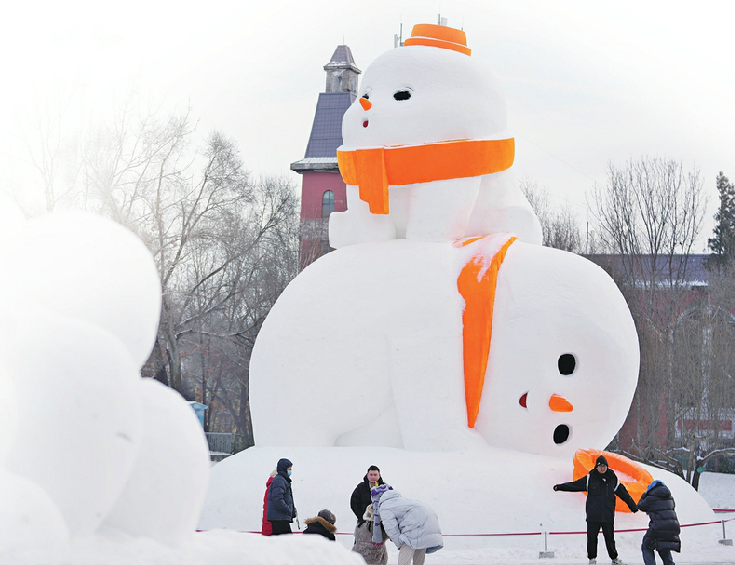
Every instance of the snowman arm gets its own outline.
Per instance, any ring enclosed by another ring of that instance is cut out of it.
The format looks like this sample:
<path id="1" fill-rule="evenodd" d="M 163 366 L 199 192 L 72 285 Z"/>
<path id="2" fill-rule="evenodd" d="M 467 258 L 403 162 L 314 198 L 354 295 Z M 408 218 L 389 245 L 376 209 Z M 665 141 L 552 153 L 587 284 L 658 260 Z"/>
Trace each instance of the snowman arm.
<path id="1" fill-rule="evenodd" d="M 588 476 L 585 476 L 575 481 L 557 484 L 554 486 L 554 490 L 557 490 L 571 492 L 579 492 L 587 490 L 587 484 Z"/>

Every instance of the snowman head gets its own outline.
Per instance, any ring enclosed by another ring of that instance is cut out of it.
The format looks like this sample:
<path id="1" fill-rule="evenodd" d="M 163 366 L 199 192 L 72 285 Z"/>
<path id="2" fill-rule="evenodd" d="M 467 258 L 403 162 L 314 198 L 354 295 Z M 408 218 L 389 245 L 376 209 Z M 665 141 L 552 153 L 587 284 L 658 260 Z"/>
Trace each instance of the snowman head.
<path id="1" fill-rule="evenodd" d="M 510 248 L 499 272 L 495 300 L 491 348 L 476 428 L 489 444 L 526 452 L 571 458 L 578 447 L 603 449 L 609 443 L 625 421 L 636 386 L 639 366 L 639 351 L 636 330 L 625 301 L 612 280 L 601 268 L 579 256 L 549 248 L 516 242 Z"/>
<path id="2" fill-rule="evenodd" d="M 467 48 L 460 43 L 464 41 L 464 32 L 443 26 L 424 24 L 415 26 L 411 38 L 405 41 L 405 46 L 388 51 L 376 59 L 366 70 L 357 99 L 343 115 L 343 139 L 345 148 L 416 144 L 465 139 L 494 139 L 507 137 L 507 122 L 504 96 L 495 79 L 476 58 L 471 57 Z M 449 41 L 441 38 L 448 37 L 457 41 Z"/>

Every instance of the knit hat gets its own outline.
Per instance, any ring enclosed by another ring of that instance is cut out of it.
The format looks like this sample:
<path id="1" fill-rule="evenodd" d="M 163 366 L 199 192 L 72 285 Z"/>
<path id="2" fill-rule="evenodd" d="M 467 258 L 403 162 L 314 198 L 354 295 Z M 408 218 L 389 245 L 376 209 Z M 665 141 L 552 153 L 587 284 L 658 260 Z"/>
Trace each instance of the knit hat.
<path id="1" fill-rule="evenodd" d="M 607 459 L 602 455 L 601 455 L 597 457 L 595 464 L 595 468 L 596 468 L 601 465 L 605 465 L 605 466 L 609 467 Z"/>
<path id="2" fill-rule="evenodd" d="M 383 494 L 389 490 L 394 490 L 391 486 L 387 484 L 383 484 L 375 487 L 371 487 L 371 498 L 374 503 L 381 498 Z"/>
<path id="3" fill-rule="evenodd" d="M 336 520 L 336 518 L 332 512 L 327 509 L 323 509 L 318 512 L 318 516 L 322 518 L 328 522 L 332 524 L 334 524 Z"/>

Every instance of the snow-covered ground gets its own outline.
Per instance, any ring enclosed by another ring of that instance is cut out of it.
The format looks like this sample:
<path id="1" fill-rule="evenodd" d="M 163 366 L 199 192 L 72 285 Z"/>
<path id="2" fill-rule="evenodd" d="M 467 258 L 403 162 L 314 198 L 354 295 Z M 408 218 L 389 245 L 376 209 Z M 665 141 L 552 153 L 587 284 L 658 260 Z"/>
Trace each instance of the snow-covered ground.
<path id="1" fill-rule="evenodd" d="M 338 543 L 331 543 L 318 536 L 285 536 L 278 538 L 265 538 L 260 535 L 220 529 L 198 533 L 175 546 L 166 546 L 144 537 L 131 537 L 112 533 L 74 542 L 71 552 L 62 555 L 48 555 L 41 539 L 35 548 L 18 553 L 2 555 L 0 561 L 4 565 L 52 565 L 202 565 L 358 565 L 363 562 L 357 555 L 347 550 L 353 541 L 350 532 L 353 517 L 343 515 L 338 521 L 339 531 L 345 534 L 338 537 Z M 514 547 L 505 547 L 507 538 L 477 538 L 473 540 L 475 548 L 455 549 L 459 538 L 445 537 L 445 549 L 427 557 L 427 565 L 523 565 L 538 564 L 561 565 L 586 563 L 584 535 L 550 536 L 547 549 L 555 551 L 555 559 L 539 560 L 539 551 L 543 549 L 543 540 L 538 536 L 522 538 Z M 717 544 L 722 529 L 720 524 L 712 526 L 695 526 L 684 528 L 682 535 L 682 553 L 675 558 L 678 564 L 695 563 L 723 564 L 735 562 L 735 548 Z M 712 507 L 733 508 L 735 500 L 735 475 L 704 473 L 701 483 L 701 493 Z M 639 548 L 642 532 L 619 532 L 616 536 L 619 551 L 626 564 L 642 564 Z M 397 564 L 397 552 L 389 542 L 389 565 Z M 726 524 L 728 537 L 735 537 L 735 521 Z M 735 519 L 733 514 L 717 514 L 717 519 Z M 702 542 L 702 530 L 710 531 L 709 541 Z M 603 544 L 600 539 L 600 562 L 605 564 Z M 230 484 L 231 492 L 237 493 L 240 485 Z M 503 509 L 497 508 L 491 512 L 502 515 Z M 580 515 L 579 528 L 583 528 L 583 515 Z"/>
<path id="2" fill-rule="evenodd" d="M 509 487 L 518 504 L 511 506 L 504 494 L 496 494 L 497 504 L 487 504 L 487 491 L 493 491 L 491 469 L 473 465 L 465 472 L 461 463 L 449 473 L 440 454 L 407 455 L 403 450 L 375 452 L 363 447 L 363 458 L 380 456 L 384 477 L 407 497 L 424 499 L 438 510 L 445 537 L 445 548 L 426 559 L 428 564 L 522 564 L 539 563 L 539 552 L 545 549 L 543 536 L 468 536 L 459 534 L 536 532 L 543 530 L 566 532 L 584 530 L 584 495 L 567 495 L 550 492 L 559 503 L 551 513 L 558 515 L 556 525 L 543 527 L 535 517 L 545 514 L 541 508 L 545 501 L 534 507 L 524 495 Z M 349 448 L 320 451 L 309 459 L 306 448 L 285 450 L 294 462 L 294 496 L 302 518 L 314 515 L 324 505 L 337 514 L 338 544 L 346 548 L 351 547 L 354 518 L 348 507 L 349 494 L 360 477 L 354 478 Z M 249 484 L 254 468 L 269 462 L 272 454 L 269 448 L 256 448 L 225 460 L 213 468 L 208 497 L 200 524 L 205 530 L 220 527 L 245 532 L 259 529 L 264 480 Z M 686 526 L 682 533 L 683 551 L 677 558 L 677 563 L 735 563 L 735 549 L 718 544 L 723 532 L 720 522 L 711 525 Z M 735 475 L 706 473 L 701 479 L 701 492 L 705 500 L 712 508 L 735 508 Z M 549 564 L 586 563 L 584 534 L 548 535 L 547 548 L 556 554 Z M 735 514 L 691 515 L 701 497 L 681 481 L 672 476 L 666 483 L 676 489 L 682 523 L 715 522 L 722 519 L 735 519 Z M 643 531 L 618 532 L 616 539 L 620 555 L 626 563 L 641 564 L 640 543 Z M 619 529 L 645 529 L 647 521 L 644 515 L 619 515 L 616 524 Z M 476 492 L 475 498 L 447 500 L 452 483 L 468 482 Z M 389 564 L 397 564 L 397 550 L 389 543 Z M 735 537 L 735 521 L 726 524 L 728 537 Z M 600 537 L 600 563 L 606 562 L 603 542 Z M 491 478 L 472 482 L 470 478 L 479 474 Z M 398 466 L 398 461 L 414 461 L 404 469 Z M 467 461 L 467 455 L 455 454 L 453 459 Z M 248 533 L 239 533 L 246 539 L 259 537 Z M 436 486 L 431 490 L 425 487 L 428 482 Z M 544 468 L 545 473 L 553 474 L 555 470 Z"/>
<path id="3" fill-rule="evenodd" d="M 705 472 L 700 479 L 699 492 L 713 509 L 726 509 L 735 510 L 735 475 L 718 473 Z M 733 534 L 735 534 L 735 526 L 733 526 Z"/>

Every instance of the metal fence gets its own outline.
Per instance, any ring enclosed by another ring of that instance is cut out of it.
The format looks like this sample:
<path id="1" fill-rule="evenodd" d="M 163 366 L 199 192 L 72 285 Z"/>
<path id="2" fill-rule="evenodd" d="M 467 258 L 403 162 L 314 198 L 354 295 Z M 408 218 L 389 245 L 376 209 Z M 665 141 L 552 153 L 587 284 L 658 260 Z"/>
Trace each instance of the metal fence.
<path id="1" fill-rule="evenodd" d="M 207 439 L 210 453 L 229 454 L 233 454 L 245 449 L 245 436 L 233 433 L 226 433 L 206 432 Z"/>

